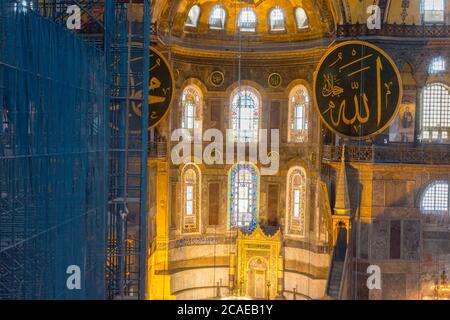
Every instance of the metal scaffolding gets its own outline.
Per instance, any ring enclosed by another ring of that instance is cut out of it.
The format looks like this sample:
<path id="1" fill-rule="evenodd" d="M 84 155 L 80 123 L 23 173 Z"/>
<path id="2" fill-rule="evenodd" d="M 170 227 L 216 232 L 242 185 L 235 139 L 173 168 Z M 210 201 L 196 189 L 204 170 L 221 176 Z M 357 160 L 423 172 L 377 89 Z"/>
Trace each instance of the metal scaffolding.
<path id="1" fill-rule="evenodd" d="M 148 109 L 148 73 L 149 57 L 150 7 L 149 0 L 139 1 L 90 1 L 57 0 L 37 1 L 4 0 L 0 4 L 0 290 L 0 299 L 60 299 L 145 298 L 146 242 L 146 221 L 147 129 Z M 74 3 L 81 9 L 82 29 L 67 31 L 68 7 Z M 67 286 L 67 267 L 75 264 L 81 268 L 81 290 L 70 290 Z M 130 112 L 137 108 L 141 117 L 133 119 Z"/>
<path id="2" fill-rule="evenodd" d="M 126 3 L 122 1 L 116 5 L 112 45 L 112 64 L 111 75 L 112 79 L 110 121 L 111 126 L 110 161 L 110 205 L 108 242 L 107 271 L 108 298 L 113 299 L 145 298 L 147 242 L 146 238 L 147 226 L 147 206 L 146 202 L 147 178 L 148 112 L 149 65 L 150 45 L 150 5 L 149 0 L 144 1 L 139 4 L 131 0 Z"/>
<path id="3" fill-rule="evenodd" d="M 0 299 L 91 299 L 105 297 L 105 257 L 107 197 L 107 129 L 108 113 L 105 107 L 105 63 L 103 53 L 92 45 L 79 39 L 53 22 L 40 16 L 30 2 L 5 0 L 0 3 L 0 113 L 1 117 L 0 138 Z M 80 289 L 67 287 L 67 269 L 76 265 L 80 270 Z"/>

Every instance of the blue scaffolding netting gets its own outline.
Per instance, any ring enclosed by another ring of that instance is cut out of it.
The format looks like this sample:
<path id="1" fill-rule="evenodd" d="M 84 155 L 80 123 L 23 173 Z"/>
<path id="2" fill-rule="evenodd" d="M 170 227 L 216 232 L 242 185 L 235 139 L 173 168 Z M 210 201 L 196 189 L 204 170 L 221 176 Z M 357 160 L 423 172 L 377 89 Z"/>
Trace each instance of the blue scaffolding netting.
<path id="1" fill-rule="evenodd" d="M 108 199 L 109 106 L 105 97 L 108 92 L 106 74 L 105 55 L 92 44 L 77 37 L 50 19 L 44 18 L 28 6 L 21 5 L 24 1 L 1 0 L 0 5 L 0 261 L 0 299 L 93 299 L 106 297 L 105 283 Z M 67 268 L 74 265 L 81 269 L 81 290 L 70 290 L 67 285 Z"/>

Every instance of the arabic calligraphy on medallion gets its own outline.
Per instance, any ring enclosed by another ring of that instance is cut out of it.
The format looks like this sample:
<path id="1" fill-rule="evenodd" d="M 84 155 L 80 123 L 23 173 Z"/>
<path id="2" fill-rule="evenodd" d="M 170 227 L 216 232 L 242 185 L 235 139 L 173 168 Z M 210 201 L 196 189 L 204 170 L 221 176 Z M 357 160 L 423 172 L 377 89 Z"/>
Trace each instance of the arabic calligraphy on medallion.
<path id="1" fill-rule="evenodd" d="M 326 53 L 320 62 L 314 77 L 314 97 L 321 118 L 328 128 L 341 136 L 356 139 L 365 139 L 376 135 L 385 130 L 396 116 L 402 99 L 402 81 L 398 70 L 392 59 L 381 49 L 369 43 L 360 41 L 346 41 L 332 48 Z"/>
<path id="2" fill-rule="evenodd" d="M 173 73 L 169 64 L 162 54 L 153 48 L 150 48 L 149 92 L 148 100 L 149 108 L 149 115 L 148 124 L 149 128 L 155 127 L 159 122 L 165 118 L 169 111 L 173 101 L 174 89 L 175 82 Z M 131 108 L 129 116 L 130 126 L 130 132 L 137 133 L 141 132 L 142 124 L 141 120 L 142 116 L 142 97 L 143 75 L 143 62 L 142 55 L 137 51 L 132 53 L 131 65 L 130 66 L 134 75 L 130 78 L 131 100 Z"/>
<path id="3" fill-rule="evenodd" d="M 174 78 L 170 67 L 166 59 L 159 52 L 152 48 L 151 47 L 150 60 L 150 70 L 149 93 L 149 127 L 154 127 L 163 119 L 168 112 L 172 103 L 173 97 Z"/>

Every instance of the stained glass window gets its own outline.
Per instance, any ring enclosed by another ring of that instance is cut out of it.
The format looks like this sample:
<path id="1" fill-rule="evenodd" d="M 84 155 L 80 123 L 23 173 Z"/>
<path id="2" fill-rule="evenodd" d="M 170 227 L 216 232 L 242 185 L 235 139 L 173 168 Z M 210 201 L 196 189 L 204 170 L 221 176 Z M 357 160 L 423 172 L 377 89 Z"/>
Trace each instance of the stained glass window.
<path id="1" fill-rule="evenodd" d="M 303 86 L 299 86 L 294 88 L 291 92 L 290 97 L 290 119 L 289 142 L 306 142 L 308 135 L 308 118 L 307 116 L 309 108 L 310 100 L 307 89 Z"/>
<path id="2" fill-rule="evenodd" d="M 445 11 L 444 0 L 422 0 L 422 10 L 423 18 L 425 23 L 443 23 L 445 20 Z"/>
<path id="3" fill-rule="evenodd" d="M 306 174 L 304 169 L 300 167 L 294 167 L 289 170 L 287 180 L 288 199 L 287 200 L 287 233 L 292 234 L 299 235 L 303 236 L 305 231 L 305 221 L 306 199 Z"/>
<path id="4" fill-rule="evenodd" d="M 231 116 L 234 142 L 257 142 L 258 140 L 260 106 L 260 102 L 255 90 L 247 87 L 248 88 L 242 88 L 233 95 L 231 101 Z"/>
<path id="5" fill-rule="evenodd" d="M 276 7 L 271 10 L 269 19 L 270 21 L 270 30 L 273 31 L 284 31 L 285 29 L 285 21 L 284 14 L 281 8 L 280 7 Z"/>
<path id="6" fill-rule="evenodd" d="M 295 18 L 297 26 L 297 27 L 299 30 L 304 29 L 309 27 L 308 18 L 306 12 L 303 8 L 297 7 L 295 10 Z"/>
<path id="7" fill-rule="evenodd" d="M 213 8 L 209 17 L 209 27 L 210 29 L 223 30 L 225 27 L 226 12 L 224 8 L 223 7 L 219 5 L 215 5 Z"/>
<path id="8" fill-rule="evenodd" d="M 243 8 L 239 15 L 238 20 L 238 27 L 241 32 L 254 32 L 256 31 L 256 27 L 257 17 L 255 12 L 253 9 L 246 7 L 248 8 Z"/>
<path id="9" fill-rule="evenodd" d="M 259 175 L 256 168 L 250 164 L 237 164 L 231 169 L 229 178 L 230 188 L 230 202 L 229 206 L 230 212 L 230 227 L 233 228 L 238 228 L 237 227 L 246 229 L 250 231 L 256 227 L 258 218 L 257 216 L 258 204 L 258 197 Z"/>
<path id="10" fill-rule="evenodd" d="M 195 129 L 196 122 L 198 115 L 198 111 L 201 110 L 201 96 L 199 90 L 193 86 L 189 86 L 184 89 L 181 102 L 182 104 L 182 128 L 187 129 Z"/>
<path id="11" fill-rule="evenodd" d="M 200 7 L 197 5 L 195 5 L 191 7 L 191 8 L 186 19 L 185 26 L 192 27 L 197 27 L 200 13 Z"/>
<path id="12" fill-rule="evenodd" d="M 450 130 L 450 92 L 448 87 L 440 83 L 435 83 L 425 87 L 422 96 L 422 121 L 421 125 L 422 133 L 422 140 L 426 140 L 430 142 L 448 142 L 448 137 Z"/>
<path id="13" fill-rule="evenodd" d="M 432 60 L 429 67 L 429 73 L 431 74 L 435 74 L 444 73 L 446 70 L 446 61 L 443 57 L 439 56 L 432 59 Z"/>

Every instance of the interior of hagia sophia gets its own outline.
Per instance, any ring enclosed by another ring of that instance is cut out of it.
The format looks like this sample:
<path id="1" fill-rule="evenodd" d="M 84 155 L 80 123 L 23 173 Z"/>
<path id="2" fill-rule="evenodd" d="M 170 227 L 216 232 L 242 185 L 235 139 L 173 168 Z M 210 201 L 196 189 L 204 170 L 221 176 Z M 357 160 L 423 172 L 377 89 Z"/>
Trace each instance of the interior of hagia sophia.
<path id="1" fill-rule="evenodd" d="M 148 254 L 147 291 L 150 299 L 385 299 L 426 299 L 436 297 L 450 297 L 445 275 L 450 271 L 449 189 L 450 173 L 450 107 L 449 40 L 450 2 L 437 0 L 406 1 L 388 0 L 153 0 L 151 4 L 152 28 L 151 45 L 164 55 L 174 74 L 175 86 L 174 99 L 169 114 L 150 131 L 149 178 L 149 239 L 153 241 Z M 313 97 L 315 71 L 320 60 L 330 47 L 345 40 L 364 40 L 382 48 L 392 59 L 400 72 L 403 85 L 403 97 L 395 120 L 377 136 L 357 141 L 340 137 L 322 124 Z M 211 153 L 204 152 L 212 139 L 197 140 L 191 144 L 192 153 L 175 164 L 173 150 L 180 140 L 172 135 L 179 128 L 193 136 L 215 128 L 236 143 L 250 144 L 258 139 L 259 129 L 279 130 L 279 149 L 271 149 L 272 137 L 263 155 L 267 161 L 226 161 L 229 150 L 224 147 Z M 374 4 L 379 6 L 383 29 L 369 30 L 366 24 L 369 14 L 366 9 Z M 368 288 L 369 266 L 380 268 L 381 287 Z M 280 164 L 274 174 L 263 174 L 271 161 Z M 200 147 L 203 160 L 194 156 L 196 147 Z"/>

